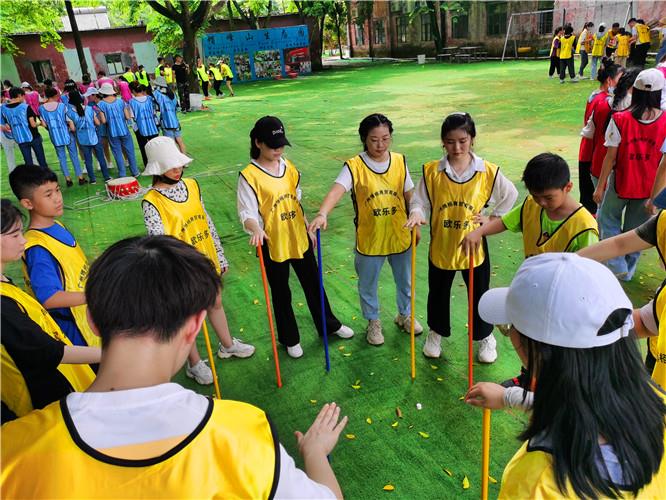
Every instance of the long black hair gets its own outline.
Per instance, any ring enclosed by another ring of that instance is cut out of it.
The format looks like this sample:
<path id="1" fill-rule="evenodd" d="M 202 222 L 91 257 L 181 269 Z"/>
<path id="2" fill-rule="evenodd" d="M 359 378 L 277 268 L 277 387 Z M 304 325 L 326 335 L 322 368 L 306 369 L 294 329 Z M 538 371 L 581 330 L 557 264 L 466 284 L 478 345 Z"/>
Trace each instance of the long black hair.
<path id="1" fill-rule="evenodd" d="M 19 222 L 23 222 L 24 217 L 21 211 L 8 199 L 3 198 L 0 203 L 0 234 L 6 234 Z"/>
<path id="2" fill-rule="evenodd" d="M 79 116 L 83 117 L 85 113 L 83 107 L 83 99 L 81 95 L 78 91 L 73 91 L 69 93 L 69 104 L 74 106 Z"/>
<path id="3" fill-rule="evenodd" d="M 620 78 L 616 86 L 614 93 L 614 97 L 612 105 L 613 110 L 616 110 L 617 106 L 622 102 L 633 85 L 637 77 L 641 70 L 638 68 L 628 68 Z"/>
<path id="4" fill-rule="evenodd" d="M 597 80 L 601 83 L 603 83 L 609 78 L 615 78 L 619 73 L 624 71 L 623 67 L 619 65 L 614 63 L 611 59 L 604 57 L 601 61 L 597 76 Z"/>
<path id="5" fill-rule="evenodd" d="M 476 131 L 475 124 L 471 116 L 467 113 L 457 112 L 458 113 L 453 113 L 447 116 L 442 124 L 440 136 L 442 141 L 444 141 L 447 135 L 454 130 L 461 129 L 469 134 L 472 139 L 474 139 L 476 135 Z"/>
<path id="6" fill-rule="evenodd" d="M 373 114 L 366 116 L 359 124 L 358 132 L 365 152 L 367 150 L 366 141 L 370 131 L 379 126 L 385 126 L 389 129 L 389 134 L 393 134 L 393 128 L 392 123 L 385 115 L 378 113 L 373 113 Z"/>
<path id="7" fill-rule="evenodd" d="M 632 92 L 632 97 L 630 109 L 633 117 L 637 120 L 642 119 L 645 112 L 649 111 L 651 109 L 655 109 L 659 110 L 661 107 L 661 96 L 662 92 L 661 90 L 651 91 L 647 91 L 634 88 Z"/>
<path id="8" fill-rule="evenodd" d="M 569 482 L 576 497 L 619 497 L 623 489 L 635 494 L 650 481 L 659 468 L 664 456 L 664 422 L 666 406 L 643 364 L 635 338 L 623 338 L 607 346 L 588 349 L 572 349 L 544 344 L 521 335 L 521 343 L 527 348 L 528 370 L 536 376 L 533 411 L 527 428 L 519 437 L 524 440 L 545 436 L 552 450 L 554 478 L 560 491 L 565 495 Z M 598 466 L 603 462 L 598 438 L 603 438 L 612 448 L 622 469 L 622 484 L 614 484 Z"/>

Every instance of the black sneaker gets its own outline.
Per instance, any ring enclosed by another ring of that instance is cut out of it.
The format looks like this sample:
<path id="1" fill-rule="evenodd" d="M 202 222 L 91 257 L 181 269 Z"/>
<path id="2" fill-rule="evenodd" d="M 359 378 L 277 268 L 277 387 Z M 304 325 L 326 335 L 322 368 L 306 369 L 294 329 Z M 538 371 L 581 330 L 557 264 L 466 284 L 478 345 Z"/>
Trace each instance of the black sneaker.
<path id="1" fill-rule="evenodd" d="M 72 180 L 70 179 L 66 179 L 66 183 L 67 187 L 72 187 L 74 184 Z"/>
<path id="2" fill-rule="evenodd" d="M 500 385 L 506 388 L 515 387 L 529 387 L 530 383 L 531 376 L 529 372 L 525 368 L 521 366 L 521 371 L 519 375 L 510 379 L 503 381 Z"/>
<path id="3" fill-rule="evenodd" d="M 79 178 L 78 181 L 79 185 L 83 185 L 87 184 L 87 180 L 84 178 Z"/>

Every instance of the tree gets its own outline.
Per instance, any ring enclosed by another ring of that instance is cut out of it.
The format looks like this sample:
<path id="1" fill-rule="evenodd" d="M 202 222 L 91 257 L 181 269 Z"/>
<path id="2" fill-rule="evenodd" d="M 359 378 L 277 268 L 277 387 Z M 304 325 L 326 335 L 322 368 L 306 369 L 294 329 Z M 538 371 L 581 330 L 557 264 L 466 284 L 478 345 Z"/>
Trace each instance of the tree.
<path id="1" fill-rule="evenodd" d="M 195 56 L 196 52 L 196 39 L 198 35 L 203 33 L 211 17 L 225 6 L 226 0 L 209 1 L 201 0 L 152 0 L 148 0 L 147 4 L 159 14 L 172 21 L 182 30 L 183 47 L 183 58 L 192 70 L 190 74 L 190 84 L 194 89 L 198 89 L 198 83 L 195 70 L 196 66 Z"/>
<path id="2" fill-rule="evenodd" d="M 358 3 L 358 15 L 355 21 L 359 24 L 363 24 L 366 20 L 368 23 L 368 42 L 369 54 L 368 54 L 371 59 L 374 58 L 373 31 L 373 25 L 374 1 L 362 1 Z"/>
<path id="3" fill-rule="evenodd" d="M 446 29 L 445 16 L 447 11 L 451 12 L 451 16 L 455 17 L 459 14 L 466 12 L 463 2 L 457 1 L 440 2 L 427 0 L 409 14 L 409 22 L 411 23 L 425 13 L 430 16 L 430 25 L 436 48 L 437 53 L 440 53 L 447 43 L 447 34 Z"/>
<path id="4" fill-rule="evenodd" d="M 341 25 L 346 21 L 347 13 L 347 3 L 343 0 L 334 1 L 331 9 L 329 15 L 330 20 L 335 31 L 335 38 L 337 42 L 340 58 L 344 59 L 342 48 L 342 38 Z"/>
<path id="5" fill-rule="evenodd" d="M 272 0 L 247 0 L 239 2 L 238 0 L 231 0 L 230 5 L 232 4 L 238 14 L 248 25 L 252 29 L 260 29 L 262 28 L 259 23 L 259 19 L 264 16 L 265 22 L 263 28 L 268 28 L 270 24 L 270 18 L 274 7 Z M 233 10 L 229 7 L 230 22 Z"/>
<path id="6" fill-rule="evenodd" d="M 60 0 L 2 0 L 0 10 L 0 46 L 3 52 L 14 54 L 21 52 L 11 39 L 12 34 L 27 32 L 39 32 L 41 47 L 52 45 L 59 51 L 65 50 L 58 31 L 64 28 L 60 17 L 64 15 L 64 3 Z"/>

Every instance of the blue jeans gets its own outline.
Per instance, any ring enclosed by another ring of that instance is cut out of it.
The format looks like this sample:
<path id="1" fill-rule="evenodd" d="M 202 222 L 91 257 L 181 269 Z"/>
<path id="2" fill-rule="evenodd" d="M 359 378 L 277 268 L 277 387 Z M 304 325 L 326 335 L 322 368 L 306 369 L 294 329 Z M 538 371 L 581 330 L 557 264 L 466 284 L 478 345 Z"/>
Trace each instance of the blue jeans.
<path id="1" fill-rule="evenodd" d="M 123 136 L 115 137 L 110 136 L 108 137 L 110 145 L 118 171 L 119 178 L 126 176 L 125 162 L 123 156 L 123 150 L 127 157 L 132 175 L 137 176 L 139 175 L 134 149 L 134 144 L 131 136 L 129 133 Z"/>
<path id="2" fill-rule="evenodd" d="M 69 145 L 63 146 L 54 146 L 56 151 L 62 173 L 68 179 L 70 176 L 69 168 L 67 162 L 67 153 L 68 151 L 76 176 L 81 177 L 82 173 L 77 150 L 76 140 L 72 134 L 70 134 L 70 141 Z"/>
<path id="3" fill-rule="evenodd" d="M 661 60 L 666 54 L 666 39 L 665 37 L 661 44 L 657 54 L 656 57 L 656 62 L 658 65 Z"/>
<path id="4" fill-rule="evenodd" d="M 584 50 L 581 49 L 580 54 L 580 62 L 579 73 L 580 77 L 583 77 L 583 72 L 588 63 L 588 53 Z"/>
<path id="5" fill-rule="evenodd" d="M 597 69 L 599 61 L 602 59 L 602 56 L 592 56 L 591 64 L 590 79 L 595 80 L 597 77 Z"/>
<path id="6" fill-rule="evenodd" d="M 607 190 L 597 212 L 597 218 L 599 226 L 601 239 L 606 239 L 633 230 L 651 217 L 645 209 L 646 199 L 619 199 L 615 189 L 615 176 L 612 172 L 609 177 Z M 635 252 L 609 260 L 606 264 L 619 278 L 625 281 L 631 280 L 635 272 L 641 252 Z"/>
<path id="7" fill-rule="evenodd" d="M 359 278 L 358 283 L 358 289 L 362 313 L 365 319 L 372 320 L 379 318 L 379 305 L 377 292 L 378 288 L 378 281 L 381 269 L 387 258 L 393 273 L 394 281 L 396 285 L 396 298 L 398 313 L 405 316 L 411 313 L 411 248 L 402 253 L 386 256 L 364 256 L 355 251 L 355 268 Z"/>
<path id="8" fill-rule="evenodd" d="M 92 160 L 93 152 L 98 161 L 105 181 L 111 178 L 104 154 L 102 143 L 101 141 L 94 145 L 80 145 L 83 152 L 86 169 L 91 182 L 96 181 L 96 177 Z"/>
<path id="9" fill-rule="evenodd" d="M 42 136 L 38 135 L 30 142 L 23 143 L 18 145 L 23 157 L 24 163 L 29 165 L 33 165 L 32 154 L 33 150 L 40 166 L 44 168 L 48 168 L 43 147 L 43 141 Z"/>

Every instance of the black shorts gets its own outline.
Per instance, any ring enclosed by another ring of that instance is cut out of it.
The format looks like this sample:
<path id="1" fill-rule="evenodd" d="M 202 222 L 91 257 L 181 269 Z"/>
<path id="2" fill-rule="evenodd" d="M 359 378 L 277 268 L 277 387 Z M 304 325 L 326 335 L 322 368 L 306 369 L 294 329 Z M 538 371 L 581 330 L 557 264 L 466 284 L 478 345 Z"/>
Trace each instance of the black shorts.
<path id="1" fill-rule="evenodd" d="M 231 82 L 233 81 L 233 77 L 225 77 L 225 80 Z"/>

